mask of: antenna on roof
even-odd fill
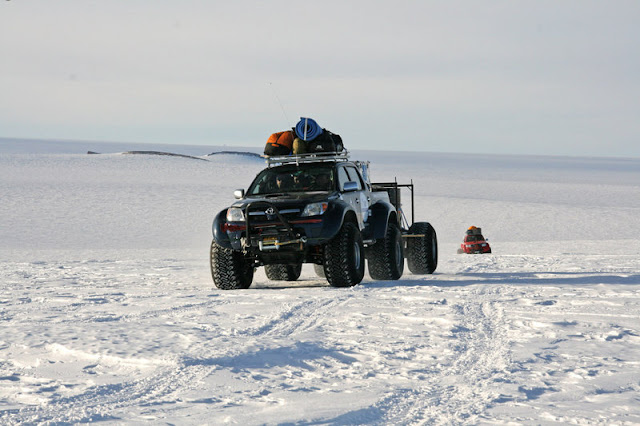
[[[287,122],[287,126],[289,126],[289,120],[287,116],[284,108],[271,82],[269,82],[269,84],[271,88],[275,98],[277,101]]]

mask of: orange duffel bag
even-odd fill
[[[269,156],[284,155],[288,155],[292,152],[293,142],[294,138],[293,131],[285,131],[281,132],[274,133],[269,137],[265,147],[264,154]]]

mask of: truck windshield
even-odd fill
[[[319,167],[316,165],[289,165],[285,166],[264,169],[255,179],[247,191],[247,195],[256,195],[297,192],[318,191],[332,191],[336,189],[335,181],[336,181],[333,167]]]

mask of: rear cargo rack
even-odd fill
[[[407,223],[407,227],[410,226],[404,214],[404,211],[401,206],[401,188],[407,188],[410,190],[411,200],[411,224],[415,223],[415,211],[414,188],[413,179],[410,184],[400,184],[396,182],[375,182],[371,183],[372,189],[374,191],[380,191],[382,190],[387,191],[391,203],[395,206],[397,211],[401,213],[404,219]]]
[[[328,162],[349,161],[349,154],[346,150],[340,153],[328,152],[278,156],[264,156],[265,159],[269,168],[276,166],[288,164],[296,164],[318,162]]]

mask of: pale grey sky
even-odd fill
[[[462,1],[336,1],[56,0],[3,0],[0,4],[0,137],[6,137],[251,146],[263,146],[270,133],[293,127],[301,116],[313,117],[322,126],[342,135],[347,148],[416,151],[640,157],[640,2],[635,0],[597,1],[584,0]]]

